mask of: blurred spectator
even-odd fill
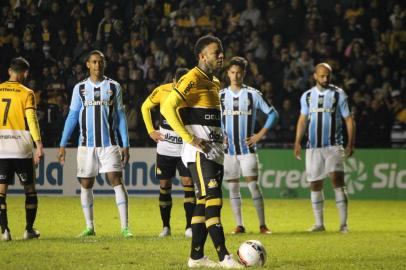
[[[144,127],[140,123],[139,104],[154,87],[169,80],[177,67],[191,67],[197,62],[193,54],[193,45],[198,37],[207,34],[218,35],[223,41],[226,60],[236,55],[244,55],[250,63],[245,78],[247,83],[261,89],[264,95],[280,112],[282,130],[288,129],[290,119],[298,116],[298,98],[313,82],[313,64],[323,61],[333,66],[333,82],[343,87],[349,97],[352,110],[357,121],[357,146],[368,147],[382,147],[391,146],[402,147],[402,138],[406,136],[405,120],[406,64],[405,6],[400,0],[382,1],[378,0],[364,1],[275,0],[263,1],[254,0],[238,1],[171,1],[49,0],[45,1],[33,0],[29,1],[0,1],[0,62],[0,79],[7,79],[7,64],[14,57],[25,56],[32,66],[28,82],[33,84],[39,105],[38,112],[44,132],[57,136],[60,132],[56,114],[63,115],[63,110],[69,103],[73,85],[86,77],[84,66],[88,52],[94,49],[102,50],[106,58],[106,75],[121,82],[127,104],[129,116],[134,126],[132,141],[139,146],[148,145],[149,141]],[[285,146],[287,136],[271,133],[272,143],[280,141],[280,146]],[[219,74],[222,84],[226,82],[223,74]],[[51,122],[54,129],[48,128]]]

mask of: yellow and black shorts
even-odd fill
[[[176,169],[178,170],[179,176],[184,177],[190,177],[190,175],[189,171],[183,163],[180,157],[169,156],[157,154],[155,173],[156,173],[156,177],[158,180],[165,179],[171,179],[176,176]]]
[[[207,159],[203,153],[197,152],[196,155],[196,162],[188,163],[188,168],[192,178],[195,188],[196,196],[198,199],[206,197],[214,197],[221,198],[221,187],[224,173],[223,166],[211,160]]]
[[[0,184],[8,184],[8,185],[12,184],[14,175],[15,173],[18,176],[22,185],[30,184],[34,183],[35,179],[34,163],[32,158],[22,158],[20,159],[0,159]]]

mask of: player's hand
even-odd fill
[[[295,143],[294,148],[294,155],[297,160],[301,160],[301,147],[300,143]]]
[[[205,153],[208,153],[211,149],[210,142],[203,139],[202,138],[194,137],[192,142],[190,143],[194,146]]]
[[[60,164],[63,165],[64,165],[65,161],[65,156],[66,154],[65,147],[60,147],[58,151],[57,158]]]
[[[42,142],[36,142],[36,151],[34,155],[34,164],[37,165],[41,162],[40,161],[44,154],[43,151],[43,146]]]
[[[129,160],[130,156],[129,152],[129,148],[127,146],[126,148],[122,148],[121,153],[121,159],[123,166],[126,166]]]
[[[246,143],[249,147],[253,147],[262,137],[259,133],[257,134],[255,134],[250,137],[249,137],[245,139]]]
[[[165,140],[164,139],[164,138],[163,134],[158,131],[154,130],[154,131],[149,134],[149,136],[156,142]]]
[[[352,156],[354,152],[354,147],[351,145],[347,145],[346,149],[345,150],[345,157],[348,158]]]

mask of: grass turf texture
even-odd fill
[[[157,237],[161,229],[161,224],[157,199],[130,197],[130,226],[135,236],[131,239],[123,239],[120,234],[118,213],[113,197],[95,197],[95,211],[96,237],[81,239],[75,237],[85,228],[79,197],[58,198],[54,197],[39,197],[39,210],[35,226],[41,233],[41,239],[26,241],[21,240],[25,224],[24,197],[8,196],[8,206],[9,224],[13,238],[12,242],[0,242],[0,270],[13,269],[187,269],[186,261],[189,255],[190,239],[184,238],[184,212],[181,198],[175,198],[172,214],[172,237],[161,239]],[[222,212],[222,220],[226,236],[227,247],[231,253],[235,254],[238,247],[244,240],[255,239],[260,240],[267,249],[268,257],[264,269],[406,269],[406,201],[350,201],[349,222],[350,233],[346,235],[338,233],[338,216],[334,201],[327,201],[325,207],[326,233],[311,233],[303,232],[314,223],[309,200],[266,200],[266,218],[269,226],[273,231],[273,235],[259,235],[256,213],[250,199],[243,200],[243,212],[247,234],[232,236],[230,232],[234,226],[228,199],[225,199]],[[208,256],[213,259],[218,260],[209,237],[205,249]]]

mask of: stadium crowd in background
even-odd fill
[[[154,88],[170,81],[178,67],[193,67],[196,63],[193,53],[193,46],[198,37],[208,33],[218,36],[223,40],[226,61],[234,56],[242,56],[250,62],[244,82],[262,91],[264,96],[275,106],[280,116],[279,122],[262,142],[287,148],[293,144],[295,124],[299,115],[299,99],[302,93],[311,86],[314,63],[328,62],[334,70],[332,82],[343,88],[350,98],[351,109],[357,123],[356,147],[387,147],[404,145],[406,141],[406,45],[406,5],[400,0],[338,0],[334,1],[318,0],[249,0],[245,1],[217,0],[196,1],[154,0],[137,1],[75,0],[60,1],[42,0],[12,0],[0,2],[0,81],[6,81],[8,64],[13,57],[24,56],[31,64],[31,72],[26,86],[35,90],[38,106],[38,113],[44,146],[53,147],[57,146],[69,108],[73,85],[86,78],[85,57],[91,50],[98,49],[104,52],[107,60],[106,75],[118,81],[123,89],[131,146],[153,146],[141,119],[141,104]],[[223,86],[227,84],[225,71],[220,78]],[[77,145],[77,136],[69,141],[72,146]]]

